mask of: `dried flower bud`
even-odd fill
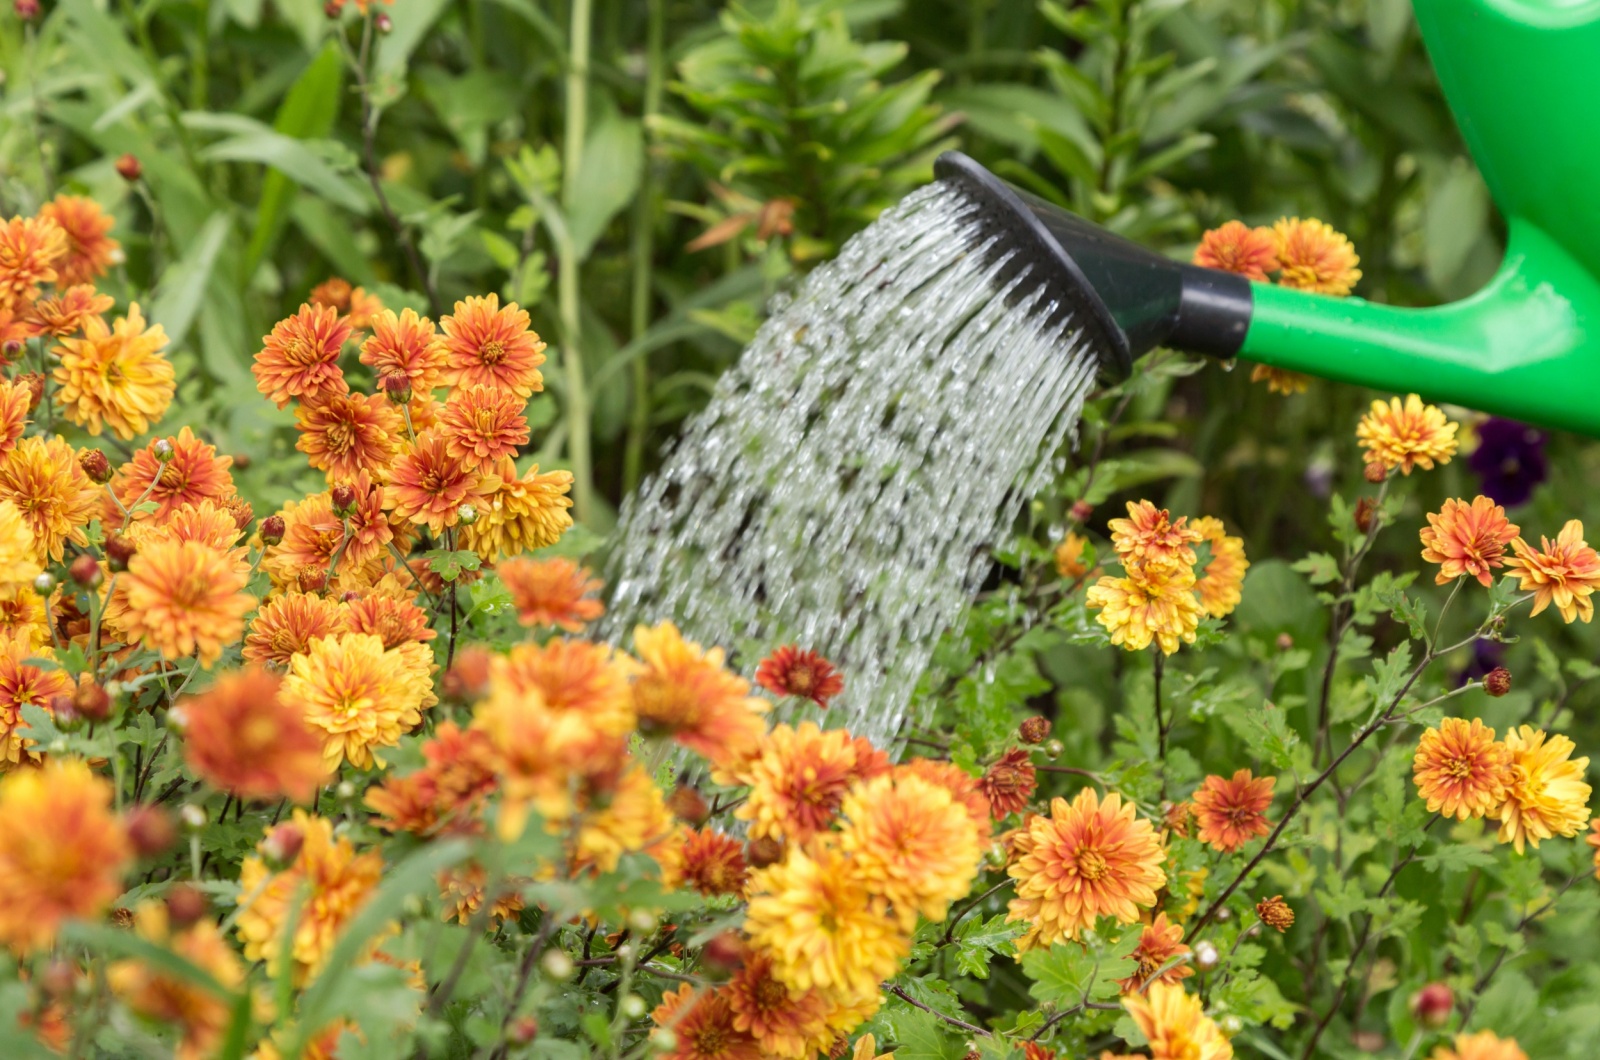
[[[356,590],[348,590],[341,594],[340,599],[341,603],[352,603],[362,599],[361,593]]]
[[[851,1051],[851,1044],[847,1035],[837,1034],[827,1050],[828,1060],[840,1060]]]
[[[341,16],[344,5],[344,0],[327,0],[323,7],[324,16],[331,20],[337,19]]]
[[[115,166],[116,172],[126,181],[131,183],[137,182],[142,176],[142,166],[137,156],[130,153],[125,153],[117,159]]]
[[[327,587],[328,581],[328,571],[323,567],[307,565],[300,570],[296,577],[296,584],[300,592],[310,594],[319,593]]]
[[[104,580],[100,565],[97,559],[92,555],[85,553],[75,558],[69,567],[69,574],[73,581],[84,588],[93,588],[101,584]]]
[[[1256,906],[1256,912],[1262,923],[1277,930],[1281,934],[1294,924],[1295,915],[1292,909],[1279,895],[1269,898],[1262,899]]]
[[[1203,939],[1195,945],[1195,963],[1202,969],[1210,969],[1216,966],[1220,958],[1220,954],[1214,944]]]
[[[132,808],[125,816],[125,827],[130,843],[139,858],[155,858],[170,849],[177,842],[177,831],[169,813],[157,806],[143,803]]]
[[[126,570],[128,562],[137,551],[134,543],[128,538],[122,535],[115,535],[107,538],[104,544],[104,549],[108,565],[113,572],[120,572]]]
[[[286,867],[297,859],[304,843],[304,832],[300,825],[290,822],[284,822],[272,828],[260,844],[260,851],[270,864],[278,868]]]
[[[203,919],[209,911],[209,903],[204,893],[197,888],[187,884],[178,884],[167,892],[165,902],[170,923],[174,928],[181,929],[189,927]]]
[[[1377,507],[1375,501],[1368,497],[1363,497],[1358,500],[1353,516],[1356,527],[1363,534],[1370,533]]]
[[[249,453],[243,452],[232,454],[233,467],[235,470],[242,471],[246,470],[251,466],[253,459]]]
[[[525,1045],[532,1043],[537,1037],[539,1030],[539,1024],[536,1018],[532,1016],[522,1016],[515,1020],[507,1030],[507,1038],[512,1044]]]
[[[111,716],[113,703],[110,693],[86,674],[83,678],[73,694],[73,706],[79,713],[90,721],[97,722],[106,720]]]
[[[460,525],[465,526],[472,526],[477,520],[478,516],[478,512],[475,506],[471,504],[461,504],[457,510],[457,514]]]
[[[1071,505],[1068,515],[1071,520],[1078,524],[1086,523],[1093,512],[1093,506],[1085,500],[1080,498]]]
[[[1050,737],[1052,726],[1049,719],[1039,715],[1035,715],[1024,720],[1019,727],[1019,737],[1023,743],[1033,745],[1041,744]]]
[[[1506,695],[1511,689],[1512,676],[1509,670],[1504,667],[1496,667],[1483,677],[1483,686],[1486,693],[1492,697],[1498,697]]]
[[[38,372],[29,372],[17,377],[14,382],[28,388],[30,397],[29,412],[36,410],[43,397],[46,383],[45,375]]]
[[[333,487],[330,493],[330,498],[334,515],[341,518],[349,517],[354,511],[357,501],[355,488],[347,484],[341,484]]]
[[[103,451],[96,449],[83,449],[78,454],[78,459],[80,466],[90,480],[97,484],[104,484],[109,481],[112,476],[112,468],[109,460]]]
[[[18,17],[24,21],[31,21],[40,15],[40,5],[38,0],[14,0],[14,10]]]
[[[1441,982],[1432,982],[1427,984],[1414,994],[1410,1000],[1410,1008],[1412,1016],[1419,1024],[1431,1029],[1442,1028],[1449,1020],[1455,1004],[1454,994],[1450,986]]]
[[[709,808],[703,797],[694,788],[679,784],[667,800],[667,806],[676,817],[695,827],[703,825],[709,817]]]
[[[1384,464],[1375,461],[1365,465],[1364,476],[1367,482],[1377,484],[1384,482],[1388,476],[1388,469]]]
[[[493,654],[480,645],[469,645],[458,651],[453,662],[443,677],[441,684],[445,698],[458,703],[469,703],[480,699],[487,692]]]
[[[759,869],[775,863],[784,857],[784,848],[781,842],[770,837],[761,837],[747,842],[746,853],[746,860],[751,867]]]
[[[262,520],[259,531],[263,544],[269,547],[278,545],[282,541],[286,531],[286,525],[282,516],[272,515]]]
[[[395,373],[389,373],[380,377],[379,388],[393,405],[406,405],[411,401],[413,394],[411,382],[406,375]]]
[[[724,931],[710,938],[701,952],[706,968],[728,973],[734,972],[744,965],[746,957],[746,946],[736,931]]]

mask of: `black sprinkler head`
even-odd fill
[[[1128,377],[1135,359],[1154,347],[1162,345],[1228,359],[1238,352],[1249,326],[1253,302],[1250,282],[1242,276],[1173,261],[1005,182],[963,153],[947,151],[935,161],[935,176],[961,188],[981,206],[980,221],[1001,237],[989,244],[988,254],[996,260],[1009,255],[1002,279],[1010,279],[1026,268],[1046,283],[1061,325],[1085,328],[1099,354],[1103,373],[1114,381]]]

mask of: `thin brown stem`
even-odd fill
[[[889,986],[888,991],[909,1004],[923,1011],[927,1012],[952,1025],[985,1037],[993,1037],[992,1032],[979,1026],[964,1021],[935,1010],[914,998],[898,986]]]

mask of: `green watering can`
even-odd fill
[[[965,156],[950,152],[935,164],[938,176],[963,185],[982,205],[986,221],[1005,233],[996,254],[1009,253],[1010,268],[1029,266],[1049,277],[1061,319],[1087,329],[1108,376],[1125,377],[1135,357],[1158,344],[1226,358],[1236,354],[1270,365],[1385,390],[1410,392],[1527,422],[1600,436],[1600,125],[1592,115],[1600,99],[1600,0],[1414,0],[1415,13],[1443,90],[1475,160],[1509,227],[1509,246],[1498,272],[1480,292],[1460,302],[1432,308],[1401,308],[1308,293],[1166,259],[1006,184]]]

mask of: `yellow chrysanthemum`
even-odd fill
[[[1215,619],[1229,615],[1242,599],[1242,587],[1245,575],[1250,565],[1241,538],[1227,535],[1224,525],[1220,519],[1208,516],[1195,519],[1191,527],[1210,545],[1211,556],[1195,586],[1203,610]]]
[[[734,813],[737,818],[749,822],[750,837],[804,843],[830,828],[849,790],[859,782],[884,774],[890,768],[887,756],[868,741],[840,729],[822,730],[809,720],[796,727],[778,725],[760,741],[758,754],[723,780],[749,787],[749,795]]]
[[[1507,733],[1504,741],[1512,756],[1512,776],[1500,814],[1499,841],[1511,843],[1518,853],[1523,853],[1525,842],[1537,848],[1542,840],[1558,836],[1574,836],[1587,825],[1591,786],[1583,781],[1589,762],[1588,756],[1571,761],[1574,743],[1564,735],[1547,736],[1543,731],[1526,725]]]
[[[1398,469],[1408,476],[1415,465],[1430,470],[1436,465],[1448,463],[1458,448],[1457,432],[1459,425],[1449,421],[1437,406],[1423,404],[1418,394],[1409,394],[1403,402],[1396,396],[1386,402],[1376,399],[1357,427],[1357,439],[1366,449],[1365,458],[1368,463],[1376,463],[1391,471]]]
[[[20,584],[8,589],[0,589],[0,639],[35,649],[42,648],[51,643],[51,632],[44,599],[30,585]]]
[[[224,647],[240,641],[244,632],[244,618],[258,602],[243,590],[249,578],[227,554],[199,541],[156,540],[145,545],[132,558],[118,584],[126,587],[120,624],[132,640],[140,640],[172,661],[197,654],[202,666],[209,669],[219,658]]]
[[[1165,855],[1150,822],[1136,817],[1134,805],[1123,802],[1119,794],[1110,792],[1102,802],[1093,787],[1081,791],[1071,804],[1060,798],[1052,800],[1050,815],[1031,817],[1017,847],[1022,854],[1008,867],[1008,874],[1017,881],[1016,897],[1010,902],[1008,920],[1029,923],[1028,931],[1017,941],[1019,951],[1075,938],[1094,925],[1100,916],[1109,915],[1125,925],[1140,920],[1140,909],[1154,907],[1157,889],[1167,881],[1161,865]]]
[[[575,868],[593,868],[600,872],[614,871],[623,855],[643,850],[672,831],[673,821],[660,790],[643,765],[634,762],[622,777],[603,808],[583,815],[576,836],[572,860]]]
[[[1287,396],[1308,392],[1312,377],[1304,374],[1264,364],[1256,364],[1251,371],[1250,382],[1266,382],[1269,392]]]
[[[1505,561],[1506,571],[1518,577],[1520,590],[1536,594],[1530,616],[1538,615],[1553,602],[1565,622],[1570,623],[1579,618],[1586,623],[1592,620],[1594,608],[1591,596],[1600,585],[1600,554],[1585,541],[1583,524],[1578,520],[1568,520],[1554,542],[1541,536],[1541,548],[1535,551],[1519,536],[1512,541],[1513,557]]]
[[[83,530],[97,514],[98,502],[103,492],[91,482],[79,464],[75,451],[57,435],[48,439],[33,437],[23,438],[14,449],[0,456],[0,497],[15,504],[34,536],[37,557],[42,563],[48,559],[62,561],[66,540],[81,545],[88,543]]]
[[[1181,643],[1193,643],[1201,614],[1201,608],[1194,591],[1196,579],[1192,568],[1185,566],[1157,566],[1143,569],[1139,575],[1121,578],[1103,577],[1086,593],[1086,606],[1101,611],[1096,620],[1111,633],[1111,642],[1131,651],[1142,650],[1155,641],[1165,655],[1176,652]]]
[[[834,845],[818,842],[810,852],[791,845],[785,859],[752,874],[749,887],[750,898],[745,926],[753,945],[774,957],[774,976],[794,990],[842,990],[856,994],[877,993],[877,984],[895,974],[901,959],[909,952],[909,940],[889,913],[887,902]]]
[[[9,500],[0,500],[0,587],[16,588],[31,583],[44,569],[38,561],[34,538],[31,530],[14,503]]]
[[[425,675],[419,675],[401,650],[386,650],[381,639],[369,634],[350,633],[314,639],[308,652],[294,656],[280,695],[304,710],[307,722],[325,734],[324,759],[330,772],[346,761],[361,769],[384,764],[373,754],[374,749],[397,746],[400,737],[421,722],[421,705],[431,686]]]
[[[1451,1046],[1438,1045],[1430,1056],[1428,1060],[1530,1060],[1514,1038],[1500,1038],[1495,1032],[1486,1030],[1473,1033],[1461,1033],[1456,1035]]]
[[[1143,994],[1125,994],[1121,1001],[1147,1039],[1151,1060],[1230,1060],[1234,1055],[1231,1043],[1214,1022],[1205,1015],[1200,997],[1188,994],[1181,985],[1156,982]]]
[[[1362,274],[1358,266],[1359,258],[1348,238],[1320,219],[1282,218],[1273,226],[1279,267],[1279,285],[1336,296],[1348,295]]]
[[[63,338],[56,350],[60,358],[52,376],[59,386],[58,395],[67,418],[98,436],[106,426],[125,441],[143,433],[162,418],[175,393],[175,374],[172,366],[160,352],[169,341],[160,323],[147,327],[137,302],[130,305],[126,316],[118,319],[109,328],[98,315],[87,318],[82,338]]]
[[[348,837],[334,837],[332,822],[296,809],[287,827],[298,830],[302,846],[291,864],[281,872],[273,873],[263,856],[246,857],[240,871],[236,928],[247,960],[266,962],[269,977],[278,975],[284,948],[283,933],[294,919],[294,935],[290,950],[293,983],[301,987],[320,972],[345,926],[359,911],[382,880],[383,857],[375,851],[358,854]]]
[[[756,749],[766,731],[763,715],[769,707],[765,700],[750,695],[749,682],[725,669],[721,648],[704,649],[684,638],[673,623],[667,621],[655,627],[637,626],[634,633],[634,652],[644,667],[633,683],[634,704],[641,731],[667,736],[718,765],[744,760]]]
[[[933,922],[943,920],[951,903],[970,892],[982,856],[976,824],[948,790],[902,768],[857,786],[844,800],[840,811],[846,822],[840,837],[840,848],[853,859],[853,867],[874,892],[887,898],[907,931],[914,928],[918,912]]]
[[[1444,718],[1438,728],[1429,728],[1424,732],[1414,756],[1414,781],[1429,811],[1463,820],[1487,816],[1497,811],[1505,798],[1507,786],[1513,781],[1512,754],[1508,747],[1495,739],[1495,730],[1484,725],[1480,719]]]
[[[460,545],[477,552],[487,563],[554,544],[572,525],[569,494],[572,482],[571,473],[566,471],[540,473],[535,465],[519,478],[510,456],[489,464],[499,485],[486,496],[474,502],[478,508],[476,522],[460,528]]]

